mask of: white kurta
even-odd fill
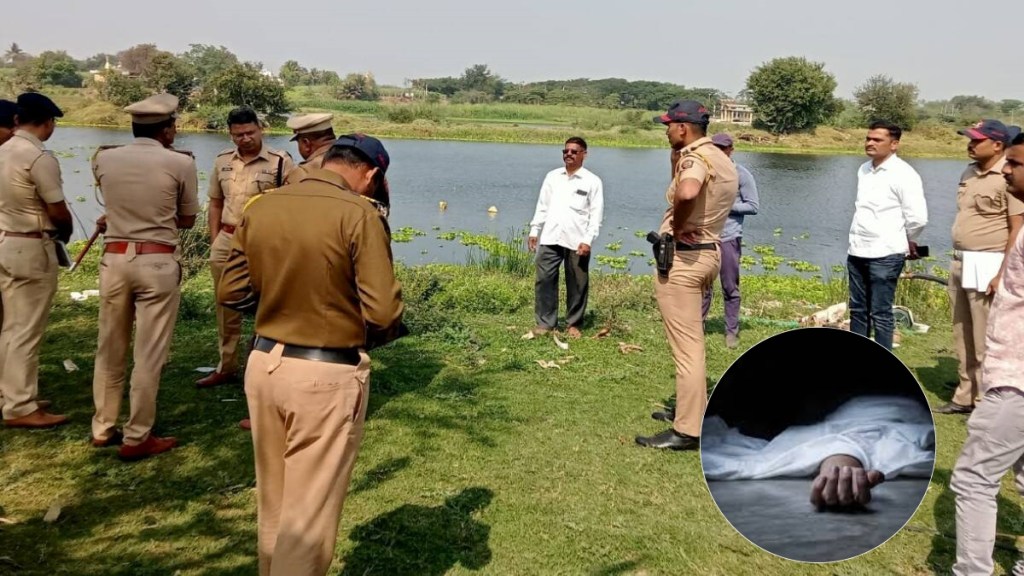
[[[770,441],[744,435],[717,416],[708,417],[704,422],[701,441],[701,460],[707,480],[731,480],[788,477],[809,477],[817,474],[821,461],[830,455],[845,454],[858,458],[866,470],[879,470],[889,480],[901,476],[930,477],[933,468],[935,448],[934,427],[928,410],[912,399],[890,396],[863,396],[847,401],[818,423],[788,428]]]

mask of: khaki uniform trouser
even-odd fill
[[[956,561],[951,571],[957,576],[989,575],[993,573],[993,550],[996,536],[997,504],[1002,478],[1010,469],[1014,470],[1017,491],[1024,496],[1024,393],[1012,387],[998,387],[997,381],[993,383],[967,421],[968,436],[952,472],[950,487],[955,496],[956,540]]]
[[[702,301],[704,292],[712,285],[720,267],[720,255],[718,250],[700,250],[696,251],[676,251],[673,266],[667,279],[655,275],[655,293],[676,367],[676,407],[673,428],[676,432],[696,437],[700,436],[701,425],[707,402],[707,391],[705,357],[705,342],[702,317]]]
[[[238,357],[238,348],[241,337],[242,323],[242,314],[224,306],[216,305],[216,315],[219,339],[219,363],[216,372],[225,373],[234,373],[239,369]],[[211,245],[210,260],[211,269],[215,290],[219,286],[229,254],[233,234],[221,231]]]
[[[259,576],[321,576],[327,573],[333,558],[340,516],[352,471],[360,446],[369,393],[370,359],[363,351],[360,364],[356,366],[281,357],[283,345],[279,344],[269,353],[254,351],[249,356],[244,381],[252,428],[257,482]]]
[[[41,239],[7,237],[0,233],[0,297],[6,306],[0,330],[0,402],[4,419],[20,418],[37,411],[39,353],[54,296],[57,288],[58,265],[53,241]]]
[[[134,363],[130,383],[130,415],[123,429],[125,445],[138,445],[148,438],[156,419],[156,403],[162,369],[166,365],[180,302],[181,268],[176,254],[155,254],[135,255],[133,246],[127,254],[104,253],[100,266],[100,292],[99,331],[93,386],[95,412],[92,422],[92,436],[98,440],[107,440],[114,434],[126,379],[127,355],[134,323],[135,333],[133,352]]]
[[[989,310],[993,298],[982,292],[962,289],[962,262],[954,260],[951,264],[949,281],[947,289],[950,297],[953,320],[953,338],[959,364],[958,371],[958,386],[952,399],[957,404],[965,406],[974,406],[976,398],[981,398],[985,391],[981,376],[981,366],[986,350],[985,344]]]

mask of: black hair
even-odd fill
[[[251,107],[245,106],[241,106],[230,111],[227,118],[227,123],[228,127],[233,125],[252,124],[261,125],[257,113]]]
[[[1011,142],[1010,145],[1015,146],[1024,145],[1024,132],[1023,132],[1016,135]]]
[[[887,130],[892,139],[896,141],[900,141],[902,134],[902,129],[894,123],[882,120],[873,121],[869,126],[869,130],[883,129]]]
[[[365,167],[368,171],[378,167],[370,160],[367,155],[358,149],[350,146],[332,146],[325,155],[323,161],[323,165],[330,163],[341,163],[353,167]],[[374,176],[374,180],[378,195],[384,187],[384,174],[383,170],[378,170]]]
[[[15,125],[14,118],[14,114],[0,114],[0,128],[14,129]]]
[[[565,142],[566,145],[570,144],[570,143],[579,145],[584,151],[588,150],[586,141],[583,138],[574,136],[569,138]]]
[[[139,138],[144,138],[157,139],[161,132],[175,123],[174,117],[160,122],[149,124],[132,123],[132,132],[134,137]]]

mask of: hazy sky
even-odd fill
[[[99,52],[115,52],[140,42],[178,53],[193,43],[224,45],[244,60],[258,60],[275,72],[285,60],[296,59],[303,65],[345,73],[372,71],[380,83],[400,85],[407,78],[458,75],[469,65],[483,63],[510,81],[612,77],[657,80],[735,92],[742,88],[751,69],[773,57],[796,55],[823,62],[837,78],[839,96],[849,97],[856,86],[878,72],[918,85],[924,99],[943,99],[959,94],[979,94],[993,99],[1024,98],[1024,70],[1016,37],[1024,15],[1024,2],[1015,0],[966,3],[962,0],[890,0],[886,2],[854,2],[847,0],[735,0],[730,2],[662,1],[636,2],[515,0],[504,2],[453,0],[304,1],[258,0],[179,0],[157,3],[145,0],[57,0],[30,2],[4,1],[4,24],[0,29],[0,45],[16,42],[29,53],[62,48],[80,59]]]

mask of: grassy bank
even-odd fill
[[[591,145],[609,147],[665,147],[664,128],[652,122],[653,112],[638,110],[617,110],[557,105],[495,104],[396,103],[343,101],[327,97],[323,90],[305,87],[291,90],[287,97],[298,112],[329,111],[335,113],[335,126],[338,131],[362,131],[387,138],[545,144],[561,144],[569,135],[582,135]],[[711,131],[728,131],[736,137],[737,149],[750,151],[816,154],[863,154],[864,130],[820,127],[812,133],[776,137],[766,132],[739,125],[712,124]],[[70,125],[128,127],[131,120],[117,106],[90,97],[85,90],[54,88],[47,91],[67,113],[62,122]],[[902,150],[906,156],[963,158],[966,143],[951,126],[926,124],[905,135]],[[183,130],[202,130],[206,125],[204,114],[227,112],[206,110],[200,113],[184,114],[181,123]],[[286,133],[284,126],[275,126],[273,132]]]
[[[702,480],[698,454],[668,454],[634,447],[632,436],[662,429],[647,414],[667,401],[673,386],[673,371],[648,276],[594,275],[586,336],[610,327],[609,338],[572,341],[564,352],[547,339],[523,340],[519,337],[532,325],[532,278],[509,258],[478,258],[478,265],[400,268],[413,335],[375,353],[366,435],[337,539],[335,574],[681,574],[920,574],[948,571],[954,556],[953,498],[948,488],[949,473],[965,434],[964,417],[938,418],[938,463],[930,491],[908,528],[875,551],[841,565],[795,565],[764,554],[735,533],[715,508]],[[78,272],[63,275],[41,359],[42,390],[74,423],[53,431],[0,431],[0,574],[78,574],[163,575],[252,574],[255,570],[255,510],[251,440],[235,423],[246,414],[241,386],[197,391],[195,368],[216,362],[213,295],[208,273],[196,264],[185,284],[179,322],[160,394],[157,432],[179,436],[180,449],[131,466],[117,462],[112,449],[94,450],[88,444],[97,301],[71,302],[69,291],[97,287],[95,253]],[[741,349],[724,348],[719,298],[708,322],[708,377],[715,382],[744,349],[790,325],[795,318],[844,298],[843,284],[769,273],[745,277]],[[899,295],[931,329],[927,334],[905,334],[897,353],[917,375],[934,405],[950,397],[943,383],[955,377],[948,313],[941,287],[910,283]],[[1000,502],[1000,531],[1020,533],[1024,522],[1011,484],[1006,482]],[[51,525],[41,519],[54,501],[62,505],[61,517]],[[1007,573],[1015,555],[999,551],[996,573]],[[618,342],[640,345],[643,351],[622,355]],[[67,358],[80,368],[69,374],[61,365]],[[543,369],[538,360],[554,361],[560,368]]]

